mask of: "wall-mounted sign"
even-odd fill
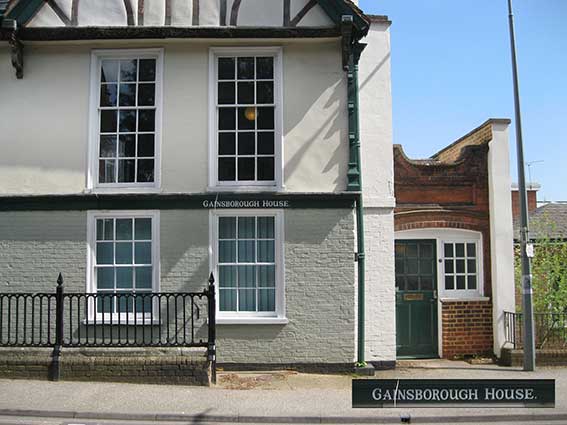
[[[221,209],[226,208],[290,208],[290,200],[280,200],[266,199],[262,200],[234,199],[231,200],[203,200],[202,204],[203,208],[213,209],[217,208]]]
[[[392,380],[359,379],[352,382],[352,404],[354,408],[410,407],[437,407],[441,406],[466,407],[473,405],[479,405],[495,407],[555,407],[555,380],[444,380],[416,380],[412,379]]]

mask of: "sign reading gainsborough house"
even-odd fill
[[[488,405],[494,407],[508,407],[512,406],[527,407],[554,407],[555,401],[555,380],[381,380],[361,379],[353,380],[352,395],[353,407],[406,407],[410,406],[423,407],[453,406]]]

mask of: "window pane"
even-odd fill
[[[465,284],[465,276],[458,276],[456,277],[457,283],[457,289],[461,290],[462,289],[466,289]]]
[[[258,132],[258,154],[262,154],[273,155],[274,153],[274,132]]]
[[[138,182],[145,182],[149,183],[154,181],[154,159],[141,159],[143,160],[138,160],[137,179]]]
[[[236,311],[236,293],[237,293],[236,289],[226,289],[222,288],[219,290],[220,296],[220,305],[219,307],[220,311]]]
[[[136,106],[136,83],[132,84],[120,84],[120,88],[119,105],[122,106]]]
[[[113,243],[103,242],[97,242],[96,247],[96,258],[97,264],[113,264],[114,258],[114,252]]]
[[[116,157],[116,135],[104,135],[100,137],[100,154],[99,152],[100,157]]]
[[[105,107],[112,107],[116,106],[117,102],[117,84],[102,84],[100,92],[100,106]]]
[[[417,257],[418,255],[418,248],[417,244],[409,244],[407,245],[406,246],[406,257]]]
[[[469,290],[473,290],[477,289],[477,285],[476,276],[474,275],[470,275],[467,277],[468,281],[468,288]]]
[[[238,180],[242,181],[251,180],[255,180],[255,158],[250,158],[245,157],[243,158],[238,158]]]
[[[421,277],[420,289],[423,290],[433,290],[433,278],[431,277]]]
[[[218,80],[229,79],[235,79],[235,58],[218,58]]]
[[[270,104],[274,103],[274,95],[273,91],[274,87],[274,82],[257,82],[257,103],[262,104]]]
[[[238,266],[238,288],[256,288],[256,266],[251,265],[247,266]]]
[[[219,217],[219,239],[236,239],[236,217]]]
[[[116,82],[118,75],[118,61],[114,60],[103,60],[101,66],[101,82]]]
[[[275,311],[275,289],[260,289],[258,292],[259,299],[258,302],[258,311]]]
[[[152,264],[151,255],[151,242],[136,242],[135,245],[135,264]]]
[[[156,59],[139,59],[139,81],[155,81]]]
[[[235,82],[218,82],[218,104],[235,104],[235,98],[236,100],[235,91]]]
[[[445,276],[445,289],[449,290],[453,290],[454,288],[454,277],[452,276]]]
[[[137,81],[137,59],[131,60],[120,60],[120,81]]]
[[[238,75],[238,79],[254,79],[254,57],[241,57],[237,59]]]
[[[402,291],[406,289],[405,278],[403,277],[397,276],[395,279],[396,289],[398,290],[402,290]]]
[[[232,181],[236,180],[236,158],[219,158],[218,175],[220,181]]]
[[[152,219],[150,218],[135,218],[135,240],[151,240],[152,230],[152,225],[151,227]]]
[[[138,106],[155,106],[155,84],[138,84]]]
[[[237,287],[237,270],[236,266],[219,266],[219,288],[233,287]]]
[[[113,133],[117,131],[117,110],[101,110],[100,113],[100,129],[101,133]]]
[[[115,176],[116,170],[115,168],[116,164],[116,160],[100,160],[99,163],[99,183],[111,183],[115,182]]]
[[[253,290],[245,289],[238,289],[239,303],[239,311],[256,311],[256,299],[255,301],[256,290],[252,289]]]
[[[122,183],[123,182],[135,182],[135,160],[118,160],[118,182]]]
[[[424,243],[422,244],[420,244],[420,256],[423,258],[433,258],[433,245]]]
[[[257,246],[258,244],[258,262],[274,262],[275,252],[275,248],[274,241],[269,240],[265,241],[258,241]]]
[[[258,229],[258,238],[263,239],[274,238],[274,217],[257,217]]]
[[[470,257],[476,257],[476,244],[474,243],[467,243],[467,256]]]
[[[136,111],[132,109],[128,110],[120,110],[120,121],[119,128],[120,132],[136,132]]]
[[[114,268],[110,267],[96,267],[97,285],[97,289],[114,289]]]
[[[423,260],[424,259],[420,260],[420,274],[426,274],[428,275],[433,274],[433,263],[431,259],[427,259]]]
[[[275,265],[261,265],[257,266],[258,272],[258,287],[275,287]]]
[[[274,174],[274,157],[259,157],[258,160],[258,180],[263,181],[271,181],[275,179]]]
[[[274,107],[257,107],[257,113],[258,129],[274,130]]]
[[[155,131],[155,110],[146,109],[144,110],[139,110],[138,115],[138,131],[151,132]]]
[[[417,274],[418,272],[418,260],[416,259],[407,259],[406,262],[406,269],[408,274]]]
[[[113,219],[97,219],[97,240],[114,240],[114,233],[113,229],[114,221]]]
[[[138,150],[137,154],[141,157],[153,157],[155,152],[154,147],[154,134],[139,134],[138,137]]]
[[[407,279],[406,290],[410,290],[410,291],[419,289],[419,285],[418,278],[417,276],[408,276]]]
[[[397,258],[395,261],[395,273],[398,274],[404,274],[405,272],[404,262],[403,259]]]
[[[116,240],[132,240],[132,219],[116,219]]]
[[[456,257],[464,257],[465,255],[465,248],[464,250],[465,244],[463,243],[456,243],[455,246]]]
[[[454,273],[454,260],[450,259],[452,260],[445,260],[445,273],[451,274]]]
[[[254,104],[254,82],[238,82],[238,104]]]
[[[236,262],[236,241],[219,241],[219,262],[224,263],[232,263]]]
[[[255,217],[238,217],[238,238],[240,239],[251,238],[255,238],[256,233],[255,232]]]
[[[152,289],[152,267],[137,267],[135,270],[135,285],[136,289]]]
[[[470,273],[475,274],[477,269],[476,268],[476,260],[472,259],[474,260],[467,260],[467,273],[472,274]]]
[[[238,155],[255,155],[255,132],[238,132]]]
[[[219,130],[232,130],[236,129],[236,108],[219,108]]]
[[[116,289],[133,289],[133,267],[117,267],[116,270]]]
[[[255,122],[257,118],[258,112],[257,108],[251,107],[239,107],[238,110],[238,130],[254,130],[255,126]]]
[[[116,264],[132,264],[132,243],[128,242],[126,243],[116,243]]]
[[[118,152],[120,157],[135,157],[136,152],[135,139],[135,134],[128,134],[126,135],[119,135],[119,147]]]
[[[453,257],[453,244],[449,243],[445,243],[444,246],[444,256],[448,258]]]
[[[242,241],[238,240],[238,262],[256,262],[255,251],[255,241]]]
[[[458,259],[456,261],[456,272],[459,273],[465,273],[465,261],[466,260]]]
[[[257,57],[256,60],[257,67],[256,70],[256,79],[273,79],[273,64],[274,60],[273,57]]]
[[[236,154],[235,142],[236,138],[235,133],[219,133],[219,155],[232,155]]]

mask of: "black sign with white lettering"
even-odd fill
[[[466,407],[473,405],[482,405],[496,407],[555,407],[555,380],[440,380],[422,380],[412,379],[390,380],[359,379],[352,382],[352,399],[353,407],[358,408],[406,407],[410,406],[419,407],[459,406]]]

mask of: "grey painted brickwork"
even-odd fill
[[[285,272],[287,325],[218,325],[218,361],[226,363],[352,363],[354,356],[354,245],[353,218],[351,210],[313,210],[285,210]],[[83,292],[86,284],[86,238],[87,212],[19,212],[15,213],[0,213],[0,292],[54,292],[58,272],[64,273],[66,292]],[[200,210],[161,211],[160,220],[161,228],[160,278],[161,292],[188,291],[200,291],[205,288],[209,270],[209,212]],[[199,332],[204,336],[207,329],[204,323]]]

